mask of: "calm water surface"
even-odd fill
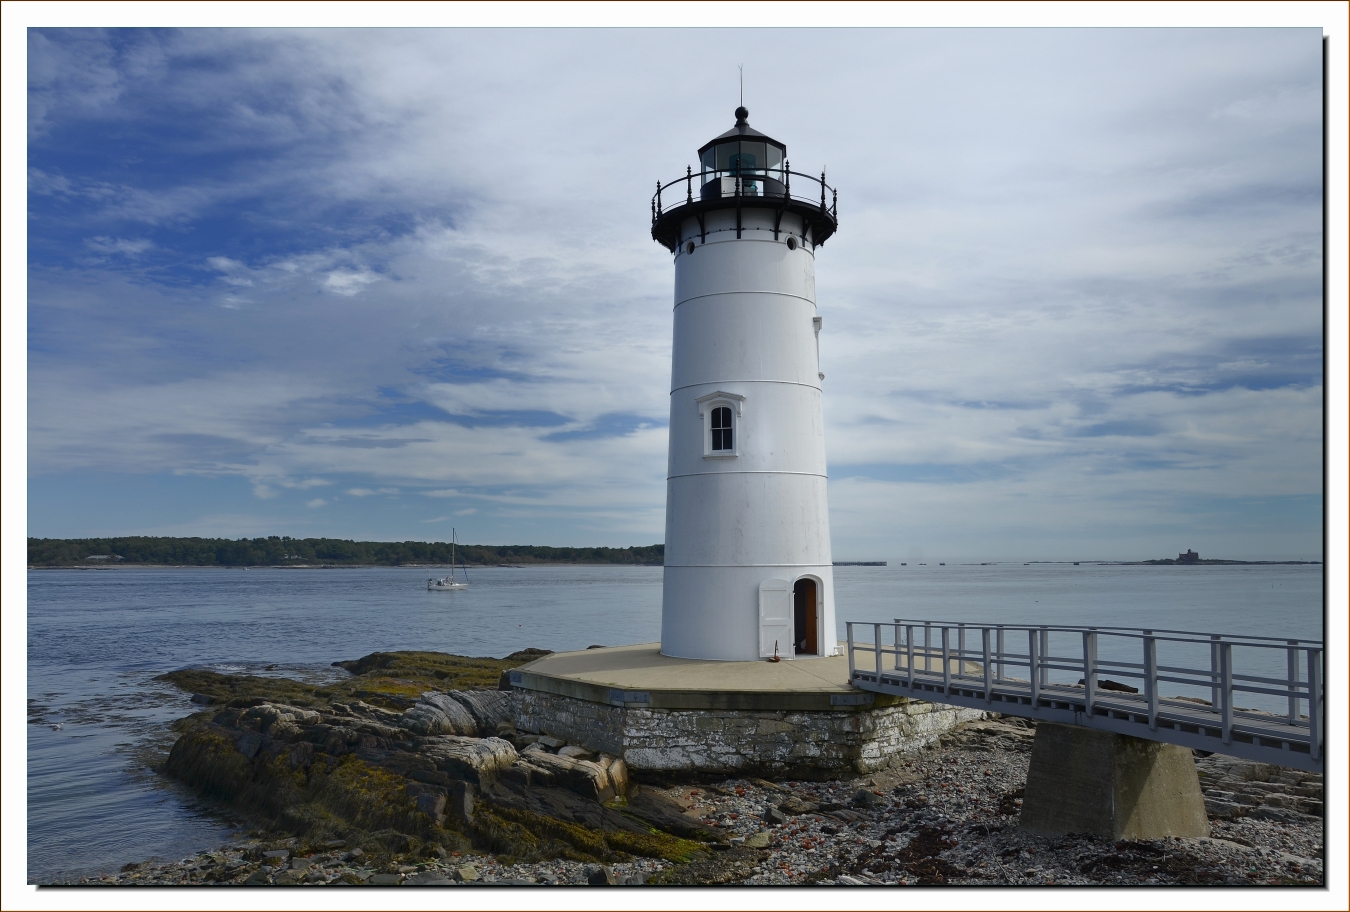
[[[336,674],[330,663],[380,650],[423,649],[497,657],[531,646],[562,650],[658,640],[660,625],[661,568],[545,567],[473,570],[470,590],[428,593],[423,570],[396,568],[309,570],[142,569],[31,571],[28,576],[28,873],[30,882],[114,870],[129,861],[184,856],[225,843],[238,831],[223,815],[149,770],[173,742],[167,724],[193,710],[186,696],[151,680],[163,672],[195,664],[228,671],[322,678]],[[835,568],[841,639],[844,620],[875,622],[900,617],[977,622],[1123,625],[1318,639],[1322,634],[1322,567],[1156,567],[999,564],[990,566]]]

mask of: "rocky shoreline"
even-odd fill
[[[1116,842],[1086,836],[1036,837],[1016,826],[1035,726],[1021,719],[995,717],[961,726],[871,776],[816,782],[731,778],[713,782],[635,781],[621,760],[513,729],[509,691],[487,689],[491,677],[541,651],[530,651],[499,661],[424,653],[380,654],[344,664],[354,677],[336,688],[187,670],[170,676],[207,708],[184,721],[165,770],[261,824],[250,838],[190,858],[128,864],[121,872],[69,882],[85,885],[356,885],[379,886],[691,885],[1319,885],[1324,883],[1322,776],[1215,755],[1196,759],[1212,832],[1210,837]]]

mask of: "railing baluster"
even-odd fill
[[[951,678],[950,659],[949,636],[950,628],[943,624],[941,631],[941,640],[943,671],[943,680],[944,694],[950,694],[951,690]]]
[[[1157,731],[1158,696],[1156,639],[1152,635],[1152,631],[1145,629],[1143,642],[1144,650],[1144,683],[1145,693],[1148,705],[1148,722],[1150,730]]]
[[[991,702],[992,696],[990,641],[990,629],[984,626],[981,637],[982,643],[983,675],[984,696],[986,703]]]
[[[1321,732],[1320,716],[1322,709],[1322,673],[1321,662],[1322,650],[1314,648],[1308,648],[1308,662],[1307,662],[1310,753],[1311,759],[1315,761],[1320,760]]]
[[[1049,631],[1047,627],[1042,626],[1040,632],[1040,647],[1039,654],[1041,658],[1040,669],[1040,678],[1039,682],[1041,687],[1046,687],[1049,683],[1049,669],[1047,666],[1047,661],[1049,654]]]
[[[900,647],[902,643],[901,630],[900,624],[897,621],[894,625],[894,640],[895,644],[894,669],[899,672],[901,665],[901,651]]]
[[[1221,656],[1220,663],[1223,706],[1222,723],[1222,739],[1225,744],[1231,744],[1231,735],[1233,711],[1233,696],[1232,643],[1223,643],[1220,649]]]
[[[1032,708],[1038,707],[1040,693],[1039,672],[1037,650],[1039,636],[1037,630],[1032,629],[1028,631],[1029,653],[1029,677],[1031,686]]]
[[[1298,691],[1299,677],[1297,640],[1288,640],[1287,660],[1288,680],[1288,699],[1287,704],[1288,724],[1294,725],[1298,717],[1298,704],[1299,698]]]
[[[846,622],[847,649],[848,653],[849,682],[852,682],[856,675],[856,670],[854,648],[853,622]]]
[[[932,631],[931,626],[931,622],[925,621],[924,626],[924,669],[926,673],[931,673],[931,652],[932,644],[931,637]]]
[[[687,203],[692,205],[692,167],[687,165]]]
[[[1003,681],[1006,677],[1006,671],[1004,662],[1005,648],[1005,634],[1004,625],[997,625],[997,647],[998,660],[996,672],[996,677],[999,682]]]
[[[1219,642],[1221,638],[1219,635],[1211,635],[1211,667],[1210,671],[1211,685],[1211,706],[1216,712],[1220,709],[1219,698]]]
[[[956,672],[958,680],[964,677],[965,657],[965,627],[964,623],[958,623],[957,667]]]
[[[1086,713],[1090,718],[1094,713],[1096,682],[1096,663],[1097,635],[1095,631],[1091,629],[1082,633],[1083,657],[1083,675]]]
[[[880,684],[882,673],[881,628],[881,624],[874,624],[875,671],[877,683]]]
[[[914,651],[914,625],[906,625],[906,632],[907,659],[908,677],[908,686],[912,690],[914,683],[915,670]]]

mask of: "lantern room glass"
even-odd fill
[[[703,185],[717,178],[741,178],[757,188],[753,191],[747,186],[744,191],[756,196],[759,192],[756,177],[771,177],[779,182],[783,181],[784,149],[774,144],[761,141],[745,141],[738,140],[716,145],[706,150],[701,157],[701,177]]]

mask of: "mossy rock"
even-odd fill
[[[458,656],[444,653],[415,651],[376,652],[355,660],[332,663],[353,673],[350,679],[327,685],[308,684],[287,678],[224,674],[206,669],[188,668],[160,675],[155,679],[170,682],[187,692],[201,695],[211,701],[208,705],[246,707],[268,702],[310,708],[357,700],[399,712],[412,705],[421,693],[428,691],[496,689],[503,672],[547,652],[531,649],[503,659]]]

